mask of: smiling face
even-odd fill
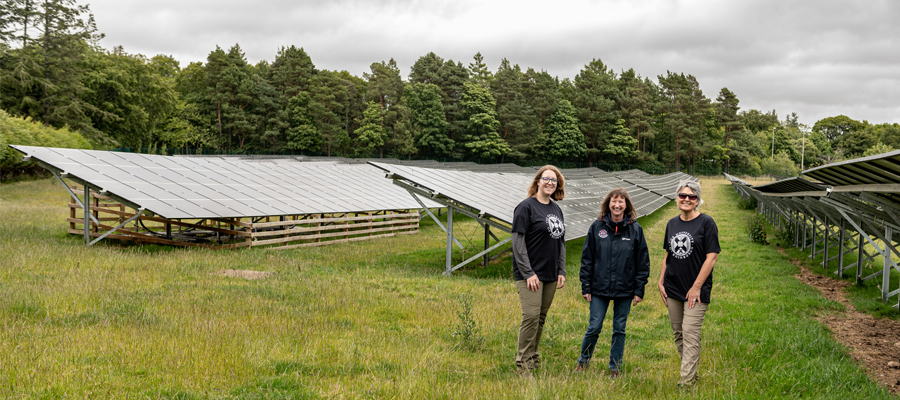
[[[542,173],[541,177],[538,183],[538,189],[539,194],[543,197],[548,198],[555,192],[558,184],[558,178],[555,172],[548,169]]]
[[[615,222],[621,221],[624,217],[627,206],[625,198],[618,196],[613,196],[610,200],[609,205],[610,215],[611,219]]]
[[[689,187],[684,187],[679,192],[677,197],[676,202],[680,211],[685,212],[691,212],[695,210],[699,202],[699,199]]]

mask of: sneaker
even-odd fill
[[[619,371],[611,370],[610,373],[610,379],[615,379],[619,378],[620,373]]]
[[[577,363],[577,364],[574,371],[576,373],[581,373],[585,371],[586,365],[583,363]]]

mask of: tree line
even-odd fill
[[[630,69],[617,72],[597,58],[587,63],[574,78],[559,79],[546,71],[521,67],[504,58],[492,72],[477,52],[468,65],[430,53],[419,57],[405,77],[394,60],[373,62],[363,76],[317,68],[303,47],[282,47],[272,60],[250,64],[239,45],[211,50],[204,62],[194,62],[182,67],[172,56],[129,54],[121,47],[105,50],[98,43],[101,38],[89,8],[72,0],[7,0],[0,7],[0,106],[10,114],[77,131],[98,147],[200,148],[243,153],[290,153],[411,158],[447,158],[507,162],[528,160],[573,161],[597,164],[621,163],[686,168],[700,163],[752,173],[780,170],[787,171],[900,148],[900,124],[872,124],[841,115],[822,119],[810,127],[800,123],[795,112],[780,119],[775,111],[741,110],[738,95],[723,87],[712,100],[703,93],[697,78],[689,74],[670,72],[651,79]]]

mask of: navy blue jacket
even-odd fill
[[[582,295],[589,294],[606,298],[644,297],[644,289],[650,275],[649,252],[641,225],[632,219],[624,219],[618,223],[613,223],[608,214],[601,219],[595,220],[590,227],[585,240],[582,253],[580,276],[582,284]]]

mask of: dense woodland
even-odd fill
[[[752,174],[775,172],[794,176],[801,166],[808,167],[900,148],[900,124],[874,124],[840,115],[823,119],[810,126],[799,123],[796,112],[780,118],[776,111],[741,110],[738,95],[723,87],[712,99],[702,92],[697,78],[681,71],[647,78],[632,69],[616,71],[598,58],[588,61],[575,78],[560,79],[541,69],[524,68],[504,58],[493,72],[478,53],[466,64],[429,53],[421,56],[405,74],[392,59],[372,63],[369,71],[358,77],[348,72],[317,69],[311,55],[295,45],[280,48],[273,60],[249,64],[240,45],[211,49],[206,60],[182,66],[172,56],[130,54],[120,46],[108,51],[99,45],[100,35],[89,8],[72,0],[4,0],[0,10],[0,105],[9,115],[80,133],[96,148],[151,148],[157,151],[204,149],[227,153],[277,153],[412,158],[463,159],[483,162],[570,161],[593,165],[624,164],[681,169],[701,165]],[[5,143],[15,142],[13,133],[5,131]]]

